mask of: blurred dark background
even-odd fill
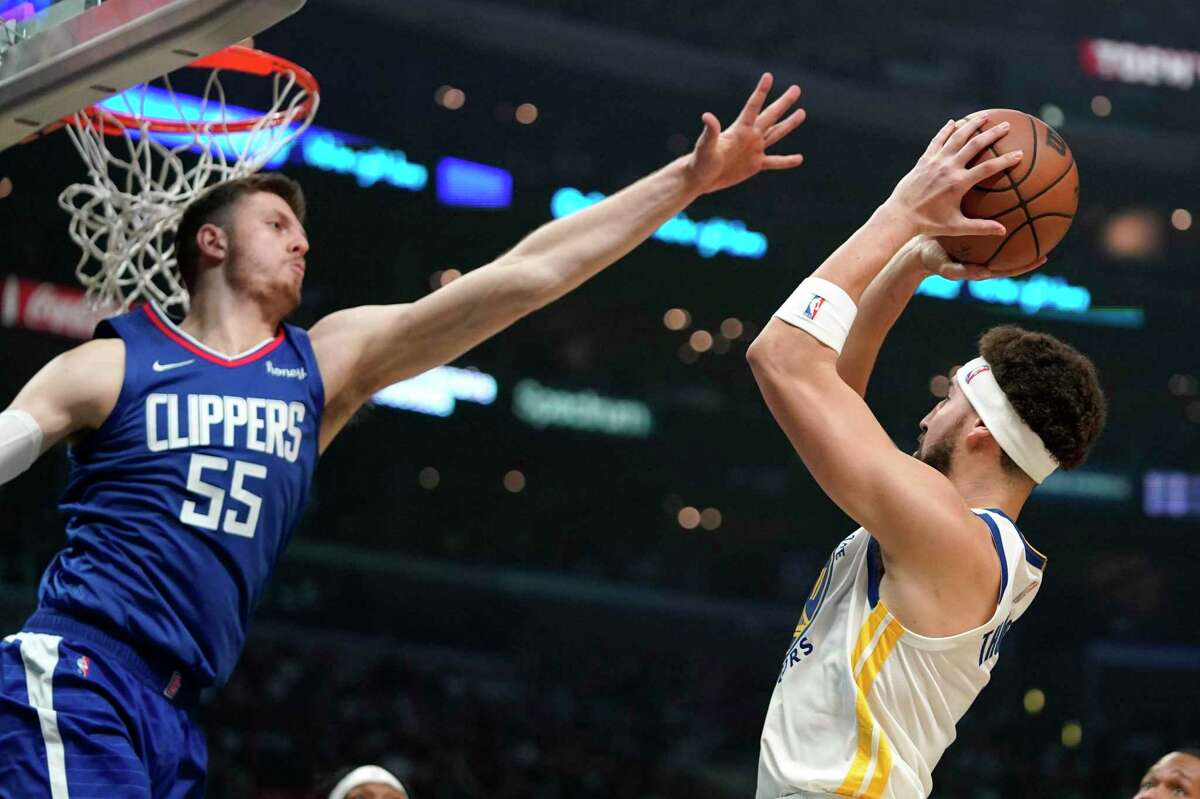
[[[563,187],[610,193],[690,148],[705,109],[729,123],[762,69],[802,86],[809,120],[783,147],[807,155],[805,165],[696,202],[689,218],[739,220],[770,242],[762,259],[650,241],[603,275],[455,362],[495,378],[492,404],[459,400],[448,417],[379,405],[366,410],[322,459],[308,513],[280,567],[233,682],[204,705],[214,797],[304,797],[324,772],[370,760],[393,767],[415,797],[742,797],[752,794],[762,718],[798,609],[832,546],[853,528],[809,478],[760,401],[743,357],[751,338],[787,294],[883,200],[945,118],[992,106],[1024,109],[1057,126],[1074,150],[1081,176],[1081,205],[1072,230],[1040,273],[1088,290],[1090,310],[1026,312],[1018,305],[918,295],[886,344],[867,399],[900,448],[912,450],[920,418],[938,398],[937,375],[973,356],[975,339],[990,326],[1011,321],[1065,338],[1095,359],[1110,401],[1110,426],[1086,466],[1038,490],[1019,521],[1028,539],[1050,557],[1046,584],[936,772],[934,797],[1130,797],[1144,769],[1167,749],[1200,738],[1200,545],[1200,327],[1195,310],[1200,274],[1200,24],[1200,7],[1190,2],[949,5],[935,2],[741,5],[698,0],[438,0],[323,0],[258,38],[258,45],[308,66],[324,86],[319,124],[429,167],[429,184],[417,192],[317,168],[296,153],[285,167],[308,191],[312,249],[300,325],[347,305],[411,301],[496,256],[551,216],[551,198]],[[63,134],[0,153],[0,171],[17,189],[0,207],[1,276],[71,286],[76,259],[55,195],[85,175]],[[40,571],[63,540],[55,503],[65,479],[66,457],[58,450],[0,492],[0,620],[14,632],[31,608]],[[0,312],[0,408],[48,360],[78,340],[32,328],[56,328],[55,308]],[[438,202],[434,166],[448,155],[506,169],[514,182],[508,208],[463,208]],[[650,425],[607,429],[586,411],[621,399]],[[536,406],[564,424],[531,425]]]

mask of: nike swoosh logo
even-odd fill
[[[181,367],[194,363],[194,359],[190,359],[185,361],[167,364],[160,364],[157,360],[153,363],[152,367],[155,372],[162,372]]]

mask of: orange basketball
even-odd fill
[[[979,183],[964,196],[961,209],[967,217],[997,220],[1006,227],[1007,236],[980,236],[940,237],[939,241],[955,261],[988,265],[995,271],[1002,272],[1026,266],[1044,256],[1061,241],[1071,224],[1078,205],[1078,172],[1071,150],[1058,132],[1033,116],[1011,109],[984,110],[988,118],[981,131],[1007,120],[1011,130],[978,156],[972,164],[1019,149],[1025,154],[1019,164]]]

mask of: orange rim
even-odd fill
[[[204,124],[213,132],[224,133],[248,132],[260,127],[275,127],[299,119],[306,119],[312,114],[319,92],[319,84],[308,70],[284,58],[252,48],[236,45],[199,59],[187,66],[194,68],[224,70],[265,77],[272,75],[294,75],[296,84],[307,92],[309,96],[292,112],[279,111],[245,119]],[[190,134],[198,127],[198,123],[167,119],[145,118],[126,113],[116,112],[93,105],[79,113],[89,118],[107,135],[120,136],[127,130],[145,128],[150,131],[163,133]],[[66,118],[56,127],[73,122],[72,116]]]

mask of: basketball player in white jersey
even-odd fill
[[[919,450],[910,457],[897,449],[862,399],[883,339],[922,279],[934,271],[955,279],[990,277],[984,267],[954,264],[929,236],[1004,234],[999,222],[964,218],[959,205],[970,186],[1019,162],[1020,152],[966,166],[1008,129],[1000,125],[978,134],[985,116],[945,125],[884,204],[800,286],[752,344],[747,357],[769,408],[822,490],[861,527],[836,546],[807,602],[780,671],[762,732],[757,799],[839,796],[921,799],[932,791],[931,772],[955,736],[955,725],[987,682],[1006,633],[1034,598],[1046,560],[1027,544],[1014,523],[1031,491],[1056,468],[1081,464],[1104,424],[1105,404],[1093,366],[1084,356],[1055,338],[1009,326],[990,330],[980,340],[980,352],[952,375],[949,394],[920,423]]]

